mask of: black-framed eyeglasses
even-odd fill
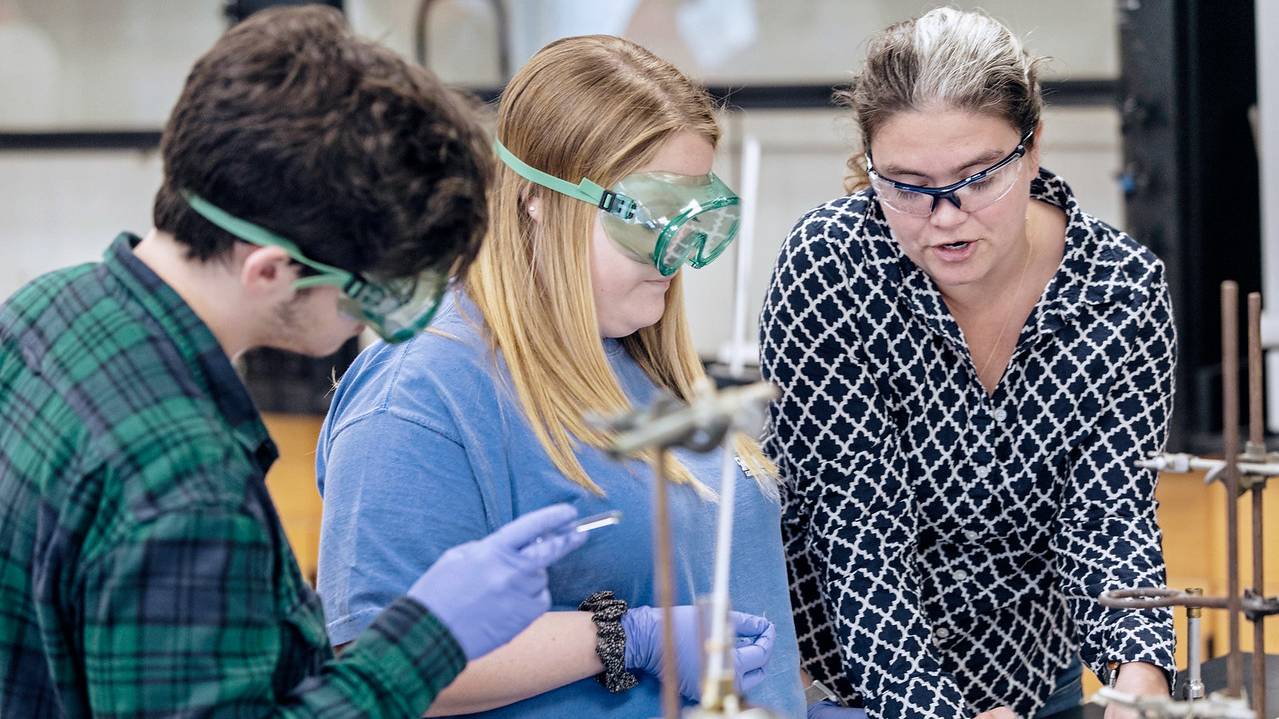
[[[870,152],[866,152],[867,171],[872,187],[881,203],[898,212],[919,217],[931,216],[941,200],[946,200],[962,211],[971,213],[987,208],[1005,197],[1016,183],[1020,173],[1020,161],[1027,152],[1026,146],[1033,135],[1033,131],[1026,134],[1014,150],[1004,158],[987,168],[947,186],[935,188],[904,183],[880,175],[874,168]]]

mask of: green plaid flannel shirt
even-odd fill
[[[0,717],[417,717],[466,662],[453,636],[421,605],[404,597],[392,604],[339,660],[331,651],[318,598],[303,580],[263,482],[277,452],[238,376],[211,333],[179,296],[132,254],[137,237],[124,234],[109,247],[103,262],[59,270],[26,285],[0,308]]]

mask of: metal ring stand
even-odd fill
[[[1177,606],[1186,607],[1190,638],[1188,698],[1182,702],[1167,698],[1136,697],[1105,687],[1092,699],[1097,704],[1130,707],[1142,717],[1213,717],[1249,719],[1264,715],[1266,701],[1264,661],[1264,617],[1279,613],[1279,597],[1264,597],[1264,552],[1263,492],[1268,478],[1279,474],[1279,455],[1267,454],[1264,442],[1264,408],[1260,325],[1261,295],[1253,292],[1248,298],[1249,439],[1242,453],[1239,448],[1238,325],[1238,284],[1227,280],[1221,286],[1223,422],[1224,459],[1210,459],[1184,454],[1163,453],[1137,463],[1140,467],[1166,472],[1205,471],[1205,483],[1221,479],[1226,489],[1227,525],[1227,597],[1205,597],[1200,589],[1179,590],[1150,587],[1102,592],[1099,602],[1110,608],[1131,609]],[[1201,609],[1225,609],[1229,614],[1229,648],[1226,692],[1204,698],[1200,671],[1202,663],[1198,639]],[[1238,562],[1238,499],[1246,492],[1251,494],[1253,571],[1251,589],[1241,592]],[[1240,629],[1241,616],[1252,622],[1254,640],[1251,705],[1243,693]]]
[[[644,450],[657,450],[654,465],[654,513],[656,585],[663,614],[664,669],[662,678],[663,718],[678,719],[680,715],[671,610],[674,600],[674,574],[670,550],[671,530],[666,490],[670,477],[668,467],[671,448],[682,447],[705,453],[722,446],[731,460],[732,439],[737,432],[757,433],[766,404],[777,395],[774,386],[763,382],[718,391],[708,382],[701,385],[687,404],[665,394],[651,405],[613,418],[593,418],[592,424],[615,435],[608,453],[618,459],[629,458]],[[711,637],[704,647],[702,667],[706,668],[701,705],[685,710],[685,718],[736,717],[740,719],[773,719],[776,715],[766,709],[746,707],[735,685],[735,667],[715,661],[728,639],[716,632],[727,625],[729,602],[726,571],[731,552],[732,501],[731,494],[736,472],[734,463],[721,484],[719,523],[721,530],[715,553],[717,570],[712,604]]]

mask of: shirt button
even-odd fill
[[[966,571],[961,569],[958,569],[953,572],[953,576],[955,580],[959,581],[963,581],[968,579],[969,575]]]
[[[945,640],[950,636],[950,632],[947,628],[943,627],[938,627],[933,630],[934,637],[938,640]]]
[[[993,415],[995,420],[1001,423],[1006,421],[1008,415],[1006,409],[1001,408],[994,411]]]
[[[990,473],[990,468],[985,466],[977,467],[975,471],[978,478],[985,479]]]
[[[976,542],[980,535],[976,530],[972,530],[970,529],[963,532],[965,538],[972,542]]]

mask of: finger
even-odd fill
[[[522,557],[538,568],[544,568],[558,561],[584,544],[588,538],[585,533],[570,531],[569,532],[543,536],[541,541],[534,541],[521,548],[518,552]]]
[[[739,688],[742,693],[746,693],[762,682],[765,677],[765,671],[761,668],[753,670],[742,675],[739,684]]]
[[[738,635],[755,637],[764,632],[767,627],[772,626],[770,621],[762,617],[745,613],[733,611],[730,615],[734,629],[734,633]]]
[[[523,515],[495,531],[491,538],[500,545],[514,551],[518,550],[542,535],[560,528],[578,516],[576,508],[568,504],[555,504]]]
[[[770,652],[766,649],[753,644],[746,647],[734,650],[736,666],[740,674],[759,669],[765,666],[769,658]]]
[[[767,654],[771,654],[772,649],[776,638],[776,628],[774,624],[769,622],[767,626],[761,633],[757,635],[753,643],[753,646],[762,647]]]

